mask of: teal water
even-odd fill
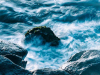
[[[67,61],[70,56],[80,51],[85,50],[100,49],[100,6],[99,0],[56,0],[13,0],[1,0],[0,3],[0,39],[6,40],[17,44],[28,50],[28,54],[25,59],[26,60],[28,61],[26,68],[26,69],[30,70],[34,70],[40,68],[51,68],[56,69],[60,67],[63,63]],[[61,38],[61,44],[57,47],[51,47],[46,44],[47,45],[42,46],[32,46],[31,44],[27,45],[24,45],[24,35],[27,31],[28,30],[38,26],[44,26],[44,25],[51,28],[57,37]],[[38,44],[40,40],[36,39],[35,40],[33,43],[35,43],[38,45]]]

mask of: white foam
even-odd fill
[[[28,61],[26,68],[26,69],[31,70],[35,70],[39,68],[56,68],[56,69],[60,67],[63,63],[67,61],[70,57],[71,56],[76,53],[83,50],[94,49],[100,49],[99,47],[100,45],[100,33],[96,33],[94,29],[95,29],[95,27],[100,25],[100,21],[92,20],[85,19],[84,21],[76,20],[72,22],[65,22],[57,20],[55,22],[55,18],[59,19],[63,19],[64,17],[65,16],[71,18],[69,19],[73,18],[70,16],[76,16],[84,13],[84,10],[80,11],[80,9],[73,6],[69,6],[65,7],[66,6],[60,6],[60,5],[56,8],[52,8],[56,5],[49,7],[44,7],[46,8],[40,7],[36,9],[23,8],[19,6],[15,6],[15,5],[9,3],[5,3],[4,6],[8,6],[12,8],[17,12],[21,12],[25,13],[29,15],[31,15],[38,16],[33,13],[35,13],[40,15],[43,14],[47,13],[51,14],[47,16],[45,20],[42,21],[44,22],[37,23],[31,22],[34,24],[30,25],[23,23],[8,24],[8,28],[4,28],[3,25],[7,24],[5,23],[0,23],[0,33],[2,33],[2,36],[0,36],[0,39],[7,40],[9,41],[17,44],[28,50],[28,54],[25,59],[26,60]],[[27,30],[32,29],[34,27],[39,26],[43,26],[45,25],[51,28],[57,37],[61,38],[61,43],[57,48],[48,46],[49,45],[41,46],[32,46],[31,44],[27,45],[27,46],[23,44],[24,36]],[[71,13],[72,13],[74,9],[78,11],[80,13],[70,14]],[[56,2],[65,2],[62,0],[55,0],[55,3]],[[51,0],[50,4],[54,2],[54,0]],[[58,14],[52,13],[51,13],[52,11],[57,13]],[[92,36],[92,34],[96,35],[98,36]],[[60,14],[58,13],[56,12],[60,12]],[[90,8],[86,9],[87,10]],[[37,41],[39,40],[38,38]],[[35,42],[37,43],[36,40]],[[70,0],[72,1],[74,0]],[[85,12],[86,14],[86,11]]]

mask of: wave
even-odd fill
[[[19,7],[19,10],[23,10],[22,11],[18,11],[18,8],[15,7],[17,6],[12,7],[3,5],[0,6],[1,7],[0,12],[1,13],[0,16],[0,20],[1,22],[10,23],[18,23],[18,22],[30,24],[35,23],[40,23],[47,19],[51,19],[55,21],[68,22],[72,22],[77,20],[79,21],[92,20],[96,20],[100,19],[99,15],[98,17],[99,11],[99,9],[95,7],[93,7],[93,3],[92,6],[86,7],[88,6],[84,6],[83,7],[84,3],[71,3],[73,2],[65,4],[64,4],[60,6],[61,5],[55,5],[48,8],[48,7],[43,8],[43,7],[36,9],[33,10],[33,9],[24,8],[24,11],[22,7]],[[87,5],[92,5],[88,3],[87,3],[84,4]],[[95,5],[100,5],[98,4],[97,4]],[[36,6],[38,6],[37,4]],[[66,6],[67,4],[67,8]],[[30,7],[29,5],[28,7]]]
[[[27,61],[28,59],[27,69],[32,70],[39,68],[49,67],[53,68],[57,68],[65,62],[69,57],[77,52],[84,50],[93,49],[99,49],[100,43],[100,19],[100,13],[99,4],[100,6],[99,0],[66,0],[68,1],[62,0],[48,0],[50,1],[44,0],[2,0],[0,3],[0,39],[6,40],[10,40],[9,41],[20,45],[26,49],[27,49],[29,53],[28,54],[26,58]],[[25,45],[23,44],[24,35],[27,31],[28,30],[34,28],[32,27],[40,26],[44,26],[44,25],[51,28],[56,35],[60,38],[61,38],[61,44],[56,48],[48,46],[47,44],[43,46],[32,46],[31,44]],[[37,39],[35,42],[35,43],[38,41],[41,39]]]

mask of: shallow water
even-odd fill
[[[34,70],[40,68],[51,68],[56,69],[60,67],[64,62],[66,62],[69,57],[74,54],[80,51],[85,50],[96,49],[100,49],[100,7],[99,9],[100,5],[99,0],[65,0],[41,0],[1,0],[0,3],[0,39],[7,40],[9,41],[17,44],[28,50],[28,54],[26,58],[24,59],[28,61],[26,68],[26,69],[30,70]],[[32,46],[31,44],[27,45],[24,45],[24,35],[27,31],[28,30],[34,28],[32,27],[40,26],[44,26],[44,25],[51,28],[57,37],[61,38],[61,44],[57,47],[51,47],[46,44],[47,45],[41,46]],[[34,43],[38,44],[37,40],[35,39],[36,40]]]

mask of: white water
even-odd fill
[[[96,49],[100,49],[100,13],[99,4],[99,0],[95,0],[93,4],[93,0],[67,0],[68,1],[62,0],[48,0],[50,1],[44,0],[25,0],[27,1],[23,0],[18,1],[14,0],[15,1],[8,0],[8,2],[4,0],[2,0],[0,3],[0,39],[7,40],[9,41],[17,44],[28,50],[28,54],[26,58],[24,59],[28,61],[26,68],[26,69],[30,70],[34,70],[40,68],[52,68],[56,69],[60,67],[64,62],[66,62],[69,57],[74,54],[80,51],[85,50]],[[47,45],[42,46],[38,46],[24,45],[23,41],[24,39],[24,34],[25,34],[27,30],[34,28],[32,27],[40,26],[44,26],[44,25],[51,28],[56,35],[57,36],[60,38],[61,38],[61,44],[57,47],[51,47]],[[2,14],[6,15],[7,16],[2,16]],[[83,6],[82,4],[83,1]],[[75,3],[77,4],[72,4]]]

